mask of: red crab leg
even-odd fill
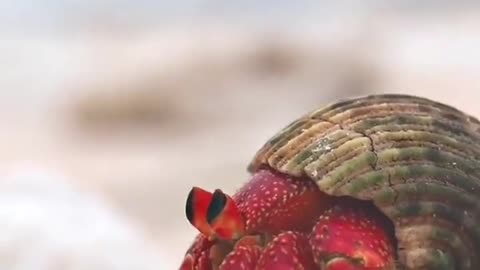
[[[214,243],[214,242],[210,240],[206,235],[202,234],[198,235],[193,243],[187,252],[183,261],[180,267],[180,270],[211,270],[211,265],[208,254],[209,256],[210,249]]]
[[[227,255],[218,270],[296,270],[315,269],[315,265],[307,236],[302,233],[288,231],[278,235],[262,250],[259,245],[250,239],[241,239],[236,245],[232,252]]]
[[[339,204],[326,211],[319,219],[310,236],[310,245],[312,246],[315,262],[324,269],[329,270],[360,270],[389,269],[392,265],[394,261],[394,249],[391,236],[388,233],[384,221],[381,216],[362,205],[355,206],[351,204]]]
[[[330,206],[330,200],[327,195],[321,193],[315,183],[309,179],[299,178],[292,177],[275,171],[269,168],[265,168],[256,172],[245,186],[233,197],[239,210],[245,218],[247,233],[267,233],[276,234],[282,231],[294,230],[297,231],[309,231],[315,223],[314,217],[318,217],[322,212]]]
[[[224,261],[219,265],[219,270],[255,270],[256,265],[262,251],[261,247],[255,242],[249,239],[245,241],[240,240],[229,254],[225,256]]]
[[[263,251],[255,269],[258,270],[293,270],[314,269],[315,267],[310,245],[309,246],[308,238],[302,233],[288,231],[280,234],[271,241]]]

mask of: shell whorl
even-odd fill
[[[256,171],[259,167],[267,165],[281,172],[295,176],[308,176],[315,181],[321,190],[335,196],[350,196],[363,200],[370,200],[393,222],[398,243],[398,260],[403,269],[480,269],[480,121],[452,107],[423,98],[403,95],[374,95],[335,103],[312,112],[293,122],[273,137],[260,149],[249,167],[250,172]]]

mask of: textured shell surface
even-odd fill
[[[413,96],[388,94],[384,95],[375,95],[342,101],[308,113],[283,129],[269,140],[258,152],[249,166],[249,171],[253,172],[263,166],[269,166],[281,172],[295,176],[307,176],[316,182],[320,190],[333,196],[349,196],[362,200],[372,201],[394,224],[397,241],[397,254],[400,268],[409,269],[480,269],[480,121],[452,107],[427,99]]]

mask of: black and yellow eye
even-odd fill
[[[208,207],[207,214],[207,222],[210,224],[214,222],[214,220],[220,216],[224,210],[227,203],[228,198],[227,197],[220,189],[216,189],[213,194],[212,198]]]

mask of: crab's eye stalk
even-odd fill
[[[229,196],[223,193],[221,190],[217,189],[213,194],[212,199],[208,208],[207,213],[207,221],[217,236],[223,239],[228,240],[237,239],[245,233],[245,224],[244,220],[239,211],[233,199]]]
[[[187,218],[192,225],[196,228],[203,234],[208,236],[212,236],[213,232],[210,226],[207,222],[207,210],[212,199],[212,193],[209,192],[197,187],[193,187],[189,194],[187,198],[185,211]]]

